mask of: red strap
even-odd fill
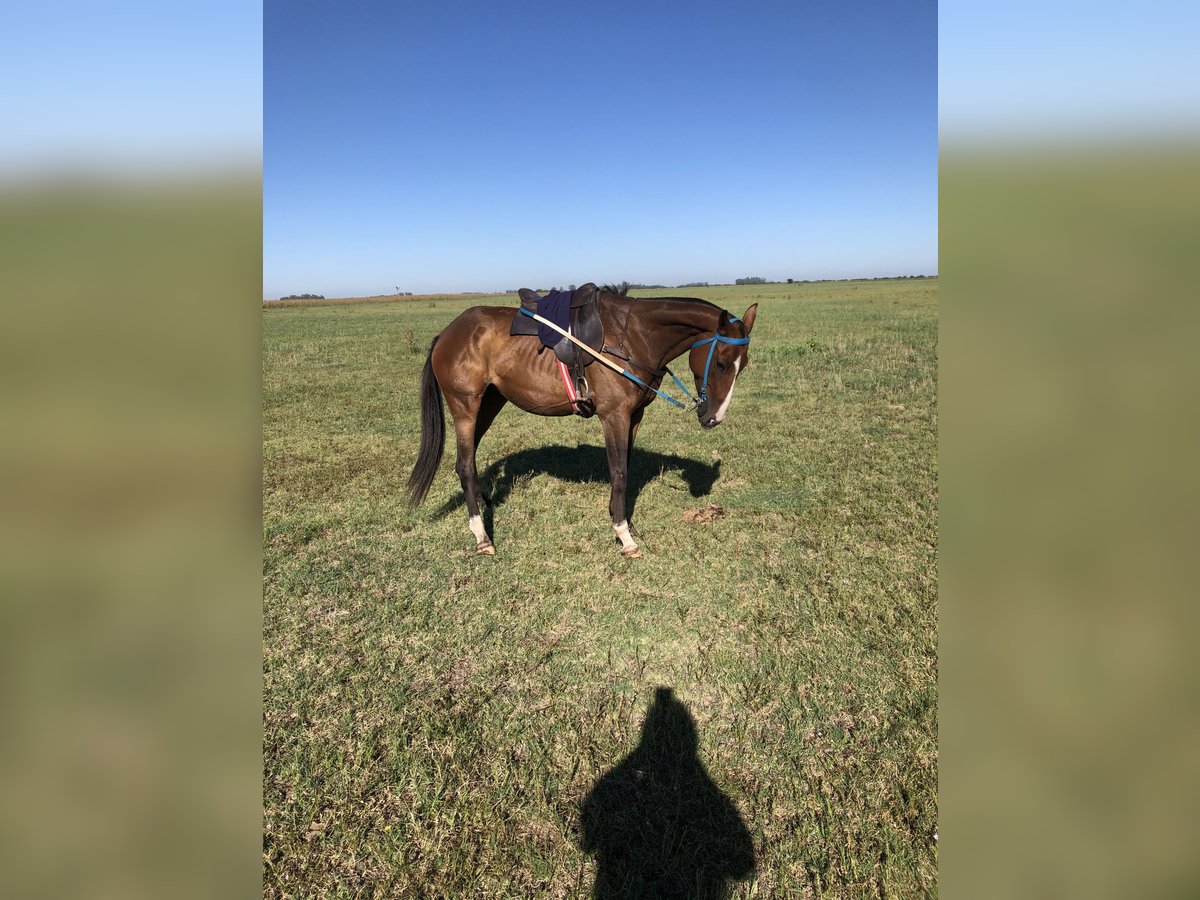
[[[564,363],[556,358],[556,362],[560,372],[569,401],[573,404],[578,399],[578,395],[575,389],[567,367]]]

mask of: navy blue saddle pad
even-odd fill
[[[544,297],[539,297],[537,303],[537,311],[540,316],[547,319],[566,331],[570,322],[572,291],[564,291],[552,290]],[[538,333],[539,339],[544,346],[552,348],[564,339],[562,335],[542,323],[538,323]]]

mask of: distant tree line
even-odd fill
[[[624,282],[613,284],[613,287],[619,290],[642,289],[667,289],[668,286],[661,284],[648,284]],[[573,291],[578,287],[574,284],[570,284],[565,289],[558,286],[552,286],[547,288],[539,287],[532,289],[539,294],[544,294],[554,291],[568,290]],[[507,289],[502,292],[508,294],[514,294],[518,292],[517,289]]]
[[[833,279],[808,279],[798,280],[791,278],[786,279],[787,284],[798,283],[807,284],[811,283],[834,282],[864,281],[924,279],[938,276],[920,275],[881,276],[869,278],[863,277]],[[734,281],[735,285],[752,285],[781,283],[755,276],[739,278]],[[709,286],[705,283],[689,283],[679,287]]]
[[[327,299],[322,295],[318,294],[304,293],[306,294],[284,296],[279,299],[283,300],[317,299]]]
[[[803,284],[833,282],[866,281],[893,280],[912,280],[919,279],[936,278],[936,275],[929,275],[921,274],[919,275],[879,276],[869,278],[863,277],[832,279],[817,279],[813,280],[807,279],[799,280],[787,279],[787,283],[799,283]]]
[[[881,276],[868,278],[864,277],[833,279],[802,279],[786,278],[786,284],[811,284],[816,283],[862,281],[897,280],[936,278],[938,275],[915,275]],[[774,281],[758,276],[748,276],[735,279],[735,285],[760,285],[785,283],[782,281]],[[653,289],[668,289],[667,285],[622,282],[613,286],[617,288],[648,290]],[[676,285],[675,288],[687,288],[721,286],[721,284],[714,285],[706,281],[693,281]],[[559,287],[544,288],[540,287],[535,289],[538,294],[545,294],[552,290],[563,290]],[[518,293],[516,289],[507,289],[502,293],[511,294]],[[574,291],[577,285],[571,284],[567,289]]]

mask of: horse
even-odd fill
[[[680,297],[633,298],[610,286],[601,287],[584,286],[595,291],[603,330],[603,345],[591,349],[629,364],[622,372],[599,364],[589,367],[592,401],[604,434],[611,489],[609,511],[621,555],[635,559],[643,555],[631,534],[626,509],[626,485],[632,448],[647,405],[658,396],[683,405],[659,389],[669,363],[689,351],[689,364],[697,390],[695,411],[701,427],[711,430],[726,419],[736,380],[749,364],[748,346],[758,307],[753,304],[739,317],[703,299]],[[535,415],[554,417],[576,414],[578,404],[568,398],[553,352],[543,354],[540,340],[510,334],[517,307],[475,306],[464,311],[433,338],[421,378],[421,436],[419,453],[408,483],[411,505],[422,503],[441,463],[445,440],[444,407],[448,405],[453,420],[457,452],[456,465],[478,554],[496,553],[481,516],[483,497],[478,484],[475,457],[480,442],[507,402]],[[686,392],[684,385],[670,372],[676,384]]]

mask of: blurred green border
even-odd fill
[[[943,296],[940,341],[941,563],[940,668],[942,885],[950,896],[1196,896],[1199,892],[1196,759],[1200,757],[1194,686],[1199,682],[1191,644],[1199,615],[1185,567],[1196,543],[1197,258],[1200,245],[1200,168],[1196,142],[1137,142],[1117,146],[1076,143],[1000,150],[943,144],[940,178],[940,241]]]
[[[12,896],[188,897],[245,895],[259,891],[261,804],[261,527],[260,450],[261,178],[253,169],[163,180],[51,179],[0,189],[0,291],[6,300],[0,338],[4,435],[0,448],[0,569],[5,600],[0,631],[6,675],[0,862]]]

